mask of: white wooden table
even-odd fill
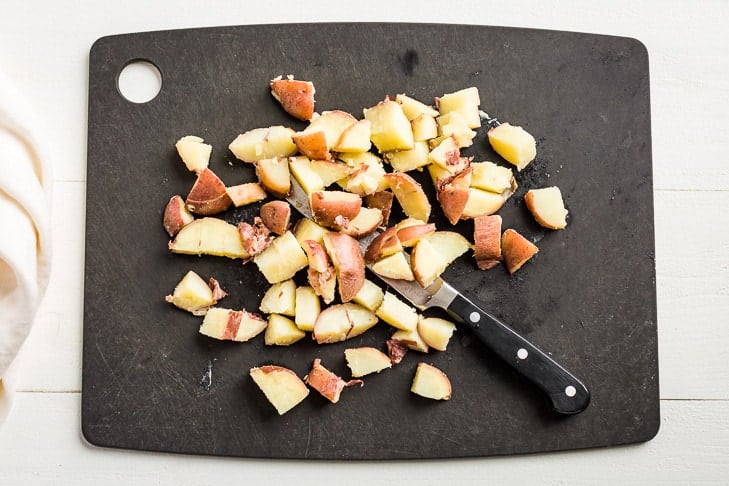
[[[59,484],[308,484],[333,483],[370,484],[406,482],[416,484],[486,483],[597,484],[729,484],[729,223],[729,171],[727,164],[729,140],[729,2],[719,0],[690,2],[614,0],[610,2],[570,1],[556,5],[535,1],[396,2],[318,2],[314,5],[289,0],[244,2],[219,0],[205,2],[183,1],[68,2],[4,0],[0,5],[0,66],[17,82],[47,123],[47,139],[54,150],[54,270],[48,293],[21,358],[20,388],[12,414],[0,430],[0,485]],[[82,308],[84,245],[86,110],[88,50],[95,39],[108,34],[187,27],[305,21],[344,21],[446,22],[556,29],[634,37],[646,44],[650,57],[662,426],[657,438],[645,444],[598,450],[465,460],[368,463],[226,459],[99,449],[85,444],[80,431]]]

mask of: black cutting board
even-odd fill
[[[659,429],[659,408],[648,58],[645,47],[635,39],[562,32],[479,26],[347,23],[224,27],[109,36],[96,41],[90,52],[82,422],[85,439],[96,445],[134,449],[251,457],[385,459],[479,456],[596,447],[650,440]],[[539,393],[463,330],[454,336],[447,352],[409,353],[402,364],[366,380],[364,388],[346,389],[339,404],[331,404],[314,392],[285,416],[278,416],[246,373],[253,366],[270,363],[288,366],[303,376],[317,356],[331,369],[348,378],[342,350],[357,345],[381,346],[391,331],[384,323],[351,342],[319,346],[307,339],[288,348],[265,347],[261,336],[248,343],[219,342],[198,334],[199,319],[172,307],[163,300],[188,269],[217,278],[230,295],[221,305],[255,310],[267,285],[254,266],[223,258],[171,255],[161,223],[163,208],[171,195],[186,194],[194,181],[177,156],[173,143],[182,135],[199,135],[214,146],[210,167],[229,185],[255,179],[251,167],[237,161],[226,147],[240,132],[280,123],[300,130],[304,125],[287,116],[268,93],[269,79],[290,73],[316,83],[317,111],[342,109],[361,117],[361,110],[392,94],[405,93],[424,101],[469,86],[478,86],[485,112],[524,127],[538,139],[538,158],[518,176],[519,190],[501,211],[505,226],[517,229],[540,246],[539,254],[512,277],[502,267],[478,272],[470,255],[457,260],[444,274],[457,288],[530,339],[582,379],[592,390],[592,404],[581,415],[556,416]],[[534,223],[522,200],[527,188],[559,185],[571,215],[565,231],[546,231]],[[136,58],[153,62],[163,74],[160,95],[146,104],[133,104],[121,97],[115,83],[122,67]],[[433,402],[408,392],[415,365],[422,359],[446,371],[454,387],[451,401]],[[504,162],[490,150],[482,127],[473,147],[463,151],[476,159]],[[252,220],[258,205],[223,214],[228,221]],[[472,222],[460,222],[455,229],[472,239]],[[445,230],[448,226],[438,208],[431,219]]]

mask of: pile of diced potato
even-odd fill
[[[425,288],[434,283],[452,262],[472,249],[477,268],[485,270],[504,262],[509,273],[515,272],[539,250],[532,242],[512,229],[502,230],[502,218],[496,213],[518,188],[512,168],[489,161],[476,161],[460,152],[474,144],[482,118],[478,88],[471,87],[435,98],[434,107],[401,93],[363,110],[361,119],[339,109],[315,113],[314,84],[289,77],[271,80],[271,93],[287,113],[309,124],[300,132],[284,126],[260,127],[238,135],[228,146],[237,159],[254,166],[258,181],[228,186],[208,167],[213,148],[197,136],[184,136],[175,144],[183,163],[198,177],[186,197],[174,195],[165,208],[163,226],[170,236],[169,248],[172,253],[221,256],[252,262],[271,285],[256,311],[228,309],[217,305],[227,294],[213,277],[207,282],[193,271],[186,274],[166,300],[182,309],[204,317],[199,332],[216,339],[247,341],[263,333],[266,345],[290,346],[310,334],[318,344],[340,342],[361,335],[381,321],[395,328],[384,352],[369,346],[344,350],[353,379],[347,382],[315,360],[304,381],[288,368],[272,365],[254,366],[249,374],[281,415],[302,401],[309,393],[308,385],[336,404],[344,387],[362,384],[361,376],[380,372],[400,362],[407,349],[426,353],[430,350],[444,351],[456,327],[450,320],[427,316],[366,278],[365,267],[384,277],[416,282]],[[536,140],[521,127],[495,123],[486,132],[492,149],[519,171],[535,160]],[[567,213],[558,187],[529,189],[524,200],[538,223],[547,228],[564,229]],[[452,390],[446,374],[431,365],[420,362],[410,388],[415,393],[432,399],[450,399]],[[454,230],[439,229],[430,221],[432,206],[423,188],[408,172],[428,171],[440,209],[452,226],[463,220],[473,220],[473,242]],[[287,197],[292,193],[292,177],[306,193],[312,218],[300,218],[295,224]],[[261,202],[259,214],[254,220],[230,224],[218,216],[228,209]],[[406,217],[399,221],[390,221],[392,206],[397,203]],[[359,242],[368,237],[366,249]]]

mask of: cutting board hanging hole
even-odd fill
[[[120,94],[128,101],[139,104],[146,103],[154,99],[158,94],[162,87],[162,75],[159,69],[151,62],[146,60],[138,59],[131,61],[124,66],[117,77],[117,88]]]

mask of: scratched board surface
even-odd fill
[[[650,440],[659,429],[659,411],[648,59],[644,46],[634,39],[573,33],[478,26],[356,23],[224,27],[109,36],[96,41],[90,52],[82,423],[84,435],[91,444],[119,448],[250,457],[371,459],[431,458],[523,453],[604,446]],[[290,347],[265,347],[261,336],[247,343],[220,342],[198,334],[201,319],[174,308],[164,300],[187,270],[217,278],[230,295],[220,305],[255,311],[268,285],[254,266],[225,258],[172,255],[161,223],[163,208],[172,194],[186,195],[194,180],[177,156],[174,144],[182,135],[199,135],[214,146],[210,166],[229,186],[256,179],[251,167],[236,160],[226,147],[240,132],[281,123],[300,131],[305,125],[286,115],[267,91],[270,78],[291,73],[316,83],[317,111],[342,109],[356,116],[388,95],[404,93],[429,103],[437,96],[471,86],[479,87],[483,111],[530,131],[537,138],[538,158],[516,177],[520,188],[501,210],[505,227],[515,228],[539,246],[539,254],[512,277],[501,267],[479,272],[470,254],[458,259],[444,274],[458,289],[546,351],[585,382],[593,395],[588,410],[566,418],[552,412],[543,396],[462,329],[455,334],[446,352],[409,353],[401,364],[365,380],[365,387],[345,389],[337,405],[314,393],[286,415],[279,417],[247,374],[251,366],[282,364],[304,377],[315,358],[348,379],[343,349],[366,345],[382,348],[392,329],[383,323],[350,342],[318,346],[308,338]],[[570,213],[567,230],[545,231],[533,221],[522,200],[528,188],[559,185]],[[122,68],[135,58],[151,61],[162,72],[162,91],[149,103],[130,103],[120,95],[115,82]],[[422,360],[445,370],[453,385],[452,400],[437,403],[414,395],[408,390],[416,366]],[[505,164],[489,147],[483,126],[466,155]],[[221,214],[229,222],[251,221],[260,206],[252,205]],[[451,229],[436,204],[431,219],[442,229]],[[472,240],[473,223],[465,220],[453,228]],[[414,174],[431,196],[432,186],[424,174]]]

